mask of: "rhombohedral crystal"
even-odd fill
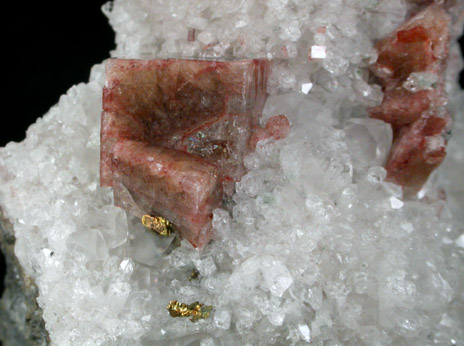
[[[211,222],[213,210],[220,206],[224,192],[230,195],[233,191],[233,185],[244,175],[243,158],[258,141],[270,137],[277,139],[283,138],[288,131],[289,123],[284,115],[272,118],[263,130],[258,123],[267,95],[267,81],[270,65],[269,60],[253,60],[229,62],[184,60],[131,60],[115,59],[108,62],[106,70],[106,80],[103,97],[103,107],[101,133],[101,186],[113,186],[115,197],[115,204],[128,210],[139,217],[146,214],[163,216],[175,224],[184,238],[188,239],[195,247],[203,247],[211,237]]]

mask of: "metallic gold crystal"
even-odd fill
[[[198,270],[194,269],[191,273],[188,279],[190,281],[191,281],[198,278],[199,274],[200,274]]]
[[[172,234],[175,230],[174,225],[169,221],[162,217],[158,216],[157,217],[148,215],[144,215],[141,220],[142,223],[146,228],[155,232],[159,235],[164,236],[168,236]]]
[[[170,302],[166,308],[169,312],[172,317],[193,317],[190,319],[192,322],[196,322],[201,319],[205,319],[209,317],[213,307],[202,304],[195,302],[189,305],[184,303],[180,303],[175,300]]]

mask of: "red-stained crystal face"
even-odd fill
[[[435,59],[433,53],[432,42],[425,27],[421,25],[417,25],[412,28],[398,31],[392,40],[383,41],[377,46],[380,52],[377,64],[378,64],[391,71],[391,78],[403,80],[408,77],[411,73],[424,71],[429,65],[433,63]]]
[[[412,72],[434,71],[438,72],[442,70],[443,64],[448,54],[449,30],[450,19],[441,6],[435,5],[431,5],[417,14],[406,22],[389,36],[378,42],[376,46],[379,55],[377,61],[371,68],[374,74],[381,78],[387,90],[394,88],[408,77]]]
[[[434,91],[428,90],[423,90],[413,93],[401,87],[392,90],[385,93],[383,101],[381,105],[374,107],[370,109],[370,114],[372,118],[379,119],[391,124],[394,129],[399,129],[404,126],[412,123],[421,117],[422,113],[430,108]]]
[[[432,171],[441,164],[446,155],[446,142],[443,135],[449,126],[450,120],[449,116],[441,117],[431,115],[422,117],[410,126],[403,128],[397,138],[391,151],[387,166],[388,175],[390,180],[400,185],[405,186],[406,190],[414,192],[420,189],[425,182]]]
[[[256,148],[257,142],[271,138],[278,140],[284,138],[287,136],[290,130],[290,125],[288,119],[285,115],[275,115],[268,119],[266,123],[265,128],[261,129],[256,129],[251,136],[249,144],[252,149]]]
[[[258,60],[223,62],[187,60],[131,60],[111,59],[107,65],[107,77],[103,95],[103,108],[101,134],[101,186],[113,186],[116,204],[139,216],[146,214],[163,216],[175,224],[183,236],[195,246],[203,247],[211,237],[211,212],[221,204],[223,193],[223,183],[238,181],[244,173],[243,157],[249,149],[248,144],[252,132],[257,125],[266,97],[266,85],[269,68],[269,60]]]
[[[371,67],[372,72],[377,76],[383,86],[384,96],[382,104],[370,109],[370,116],[390,123],[395,131],[395,137],[387,165],[388,179],[405,187],[406,191],[414,192],[420,189],[430,174],[443,160],[446,154],[446,142],[444,135],[450,121],[443,107],[446,103],[446,95],[444,91],[444,73],[446,58],[448,54],[449,28],[450,18],[441,6],[432,4],[406,22],[388,37],[380,41],[376,46],[379,53],[378,61]]]

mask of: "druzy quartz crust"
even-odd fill
[[[102,7],[116,33],[116,46],[110,58],[92,69],[89,82],[72,87],[53,109],[28,129],[26,140],[0,148],[0,204],[2,220],[8,220],[8,239],[16,239],[7,254],[16,257],[31,285],[41,311],[15,331],[42,321],[51,345],[354,345],[461,345],[464,341],[464,213],[464,116],[464,94],[456,79],[464,63],[457,42],[464,22],[464,0],[234,0],[226,1],[116,0]],[[10,294],[1,298],[0,307],[13,318],[0,322],[0,338],[12,336],[4,329],[27,313],[10,313],[7,308],[23,304]],[[5,344],[19,343],[6,338]]]

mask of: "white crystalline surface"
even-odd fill
[[[287,114],[293,130],[285,140],[260,142],[256,151],[245,159],[249,171],[237,185],[233,201],[214,212],[215,240],[200,254],[186,242],[167,255],[163,253],[172,239],[160,239],[146,232],[138,221],[113,205],[111,189],[99,187],[99,134],[104,65],[95,65],[89,83],[73,86],[43,118],[29,128],[26,140],[0,148],[0,206],[15,228],[17,240],[15,251],[22,265],[38,284],[40,305],[53,345],[306,345],[455,345],[464,343],[463,207],[464,134],[463,95],[454,81],[462,63],[456,44],[452,44],[446,85],[451,98],[449,107],[456,118],[447,161],[432,177],[417,201],[404,198],[399,187],[385,182],[384,164],[391,142],[391,128],[378,120],[366,119],[366,107],[380,102],[383,96],[378,86],[367,83],[367,66],[377,58],[372,41],[394,30],[412,10],[403,0],[202,0],[182,1],[160,0],[118,0],[104,8],[116,32],[117,48],[111,55],[121,57],[266,57],[275,59],[269,86],[270,95],[264,110],[263,122],[274,114]],[[182,318],[171,318],[165,309],[170,299],[188,303],[196,301],[215,306],[210,318],[194,323]],[[313,46],[325,48],[325,58],[308,60]],[[188,30],[196,31],[196,41],[187,42]],[[195,268],[200,274],[197,280],[187,280]]]

